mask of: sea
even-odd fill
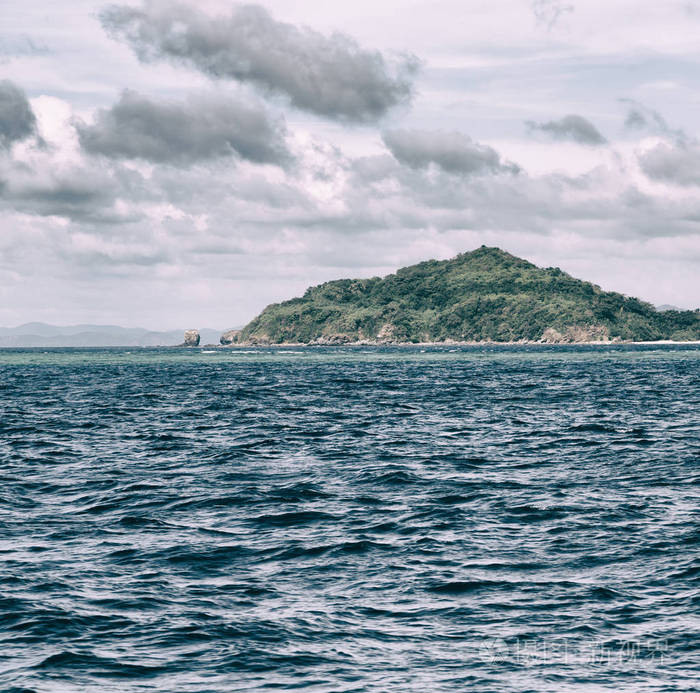
[[[92,349],[0,349],[0,690],[14,693],[160,691],[488,692],[699,691],[700,679],[700,345],[667,345]]]

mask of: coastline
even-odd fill
[[[363,346],[368,347],[444,347],[455,346],[459,347],[470,346],[546,346],[550,347],[587,345],[596,346],[645,345],[700,345],[700,340],[678,341],[674,340],[632,341],[620,340],[616,341],[610,340],[559,342],[546,342],[529,340],[507,341],[458,341],[424,342],[389,342],[363,341],[331,343],[288,342],[272,343],[257,343],[247,342],[213,345],[203,345],[209,348],[214,347],[227,349],[232,348],[313,347],[326,347],[330,346],[351,347]]]
[[[136,351],[151,349],[184,349],[189,350],[213,349],[222,350],[227,349],[278,348],[345,347],[389,347],[402,348],[419,347],[426,348],[447,347],[532,346],[555,347],[588,346],[693,346],[700,346],[700,340],[679,341],[675,340],[633,341],[586,341],[550,343],[546,342],[521,340],[508,342],[482,341],[406,342],[376,342],[362,341],[328,344],[291,342],[275,343],[244,343],[189,345],[180,344],[174,345],[103,345],[81,346],[68,345],[62,346],[44,346],[0,345],[0,351],[24,350],[33,351],[43,351],[60,349],[83,350],[118,349],[132,349]]]

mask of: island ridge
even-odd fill
[[[557,268],[542,268],[497,248],[484,246],[445,261],[431,260],[401,269],[383,278],[335,280],[309,288],[302,297],[270,305],[241,330],[232,330],[221,335],[221,343],[227,345],[304,344],[314,345],[355,343],[374,344],[445,342],[535,342],[554,343],[663,340],[686,341],[700,340],[700,311],[658,310],[649,303],[614,292],[604,291],[597,285],[574,278]]]

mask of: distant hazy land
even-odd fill
[[[147,347],[160,346],[174,346],[183,343],[184,329],[164,331],[155,331],[144,328],[128,328],[111,325],[100,325],[84,324],[69,326],[58,326],[37,322],[33,322],[10,328],[0,326],[0,347],[98,347],[121,346]],[[221,330],[211,329],[200,329],[201,344],[219,343]]]

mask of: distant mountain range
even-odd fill
[[[9,328],[0,327],[0,347],[90,347],[113,346],[174,346],[183,343],[184,330],[154,331],[143,328],[127,328],[111,325],[99,325],[85,324],[69,326],[58,326],[36,322]],[[222,330],[208,329],[200,329],[200,344],[218,344]]]
[[[482,247],[445,261],[432,260],[401,269],[383,278],[335,280],[309,288],[302,297],[271,305],[240,331],[222,336],[222,343],[241,344],[270,344],[291,343],[314,344],[434,342],[512,342],[519,341],[552,343],[669,340],[685,341],[700,340],[700,311],[659,310],[649,303],[614,292],[608,292],[591,283],[577,279],[556,268],[542,268],[497,248]]]

